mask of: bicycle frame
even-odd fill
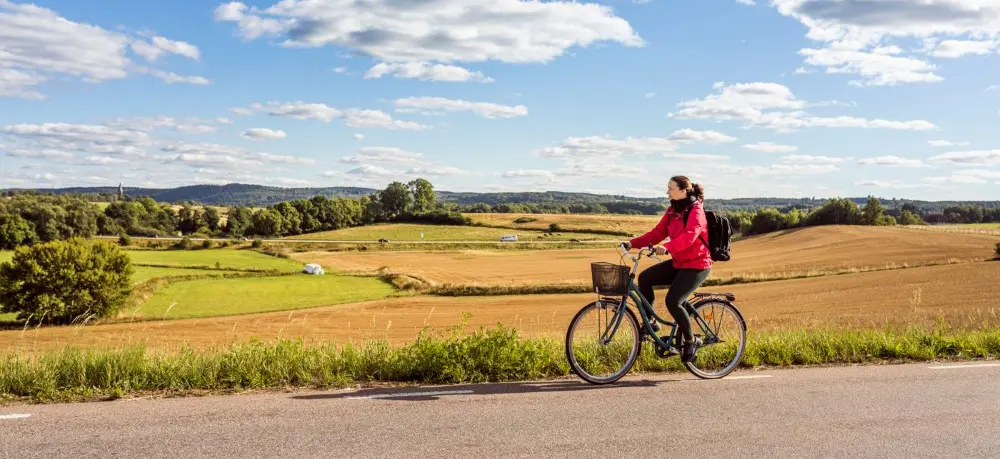
[[[623,257],[628,256],[634,262],[629,275],[629,281],[626,292],[619,301],[622,307],[618,308],[608,325],[615,324],[606,338],[607,330],[602,335],[602,341],[607,344],[616,333],[627,308],[627,300],[631,298],[636,305],[642,319],[642,326],[647,334],[657,347],[667,350],[674,347],[670,344],[662,340],[650,326],[650,317],[660,323],[671,327],[670,332],[667,338],[669,342],[674,342],[678,326],[676,322],[666,320],[658,315],[653,307],[639,290],[636,284],[636,272],[638,268],[638,263],[644,249],[640,249],[638,256],[632,256],[619,245],[619,251]],[[693,321],[697,323],[706,337],[712,335],[711,343],[719,338],[704,319],[694,308],[689,301],[685,298],[684,305]],[[649,257],[660,258],[653,256],[651,250]],[[705,339],[705,345],[711,342]]]

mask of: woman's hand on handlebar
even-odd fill
[[[657,246],[653,248],[656,255],[664,255],[668,252],[664,246]]]

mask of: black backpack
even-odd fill
[[[708,241],[699,235],[699,238],[709,249],[712,261],[729,261],[731,257],[730,245],[732,234],[732,228],[729,219],[724,215],[711,211],[706,211]],[[690,206],[684,216],[684,224],[686,228],[688,217],[693,206]]]

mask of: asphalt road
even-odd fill
[[[591,386],[573,379],[546,382],[317,392],[280,393],[192,398],[126,400],[101,403],[9,406],[0,409],[0,458],[181,458],[478,457],[696,457],[936,457],[1000,457],[1000,361],[965,364],[927,364],[784,370],[735,373],[724,380],[702,381],[685,374],[630,377],[613,386]]]

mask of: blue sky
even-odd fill
[[[710,197],[878,196],[925,199],[1000,199],[1000,12],[990,0],[673,0],[578,2],[499,0],[366,1],[342,0],[223,2],[42,1],[27,3],[0,0],[0,187],[127,186],[164,187],[238,182],[285,186],[381,186],[422,176],[444,191],[581,191],[662,197],[668,177],[683,173],[704,184]]]

